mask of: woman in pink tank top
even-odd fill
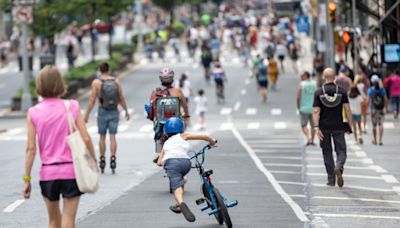
[[[36,139],[37,139],[41,163],[40,172],[40,185],[43,198],[46,204],[49,216],[49,227],[66,227],[71,228],[75,227],[75,219],[81,193],[76,182],[71,151],[66,141],[66,137],[70,134],[68,126],[67,115],[67,111],[63,100],[59,98],[65,93],[66,87],[63,78],[58,69],[49,65],[40,70],[36,80],[37,94],[44,98],[42,102],[29,109],[27,116],[28,134],[24,181],[25,181],[23,193],[26,199],[30,198],[31,190],[30,176],[36,153]],[[72,99],[69,103],[71,112],[76,122],[77,127],[92,157],[96,161],[93,144],[86,128],[83,117],[80,112],[79,103]],[[63,198],[63,210],[61,213],[59,202],[61,194]]]

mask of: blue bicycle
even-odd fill
[[[210,209],[212,210],[208,212],[208,216],[214,215],[218,223],[221,225],[224,223],[228,228],[232,228],[232,223],[227,209],[238,205],[238,201],[236,200],[229,202],[223,196],[219,190],[212,184],[210,176],[214,173],[211,169],[207,170],[203,167],[205,160],[205,151],[212,148],[209,146],[204,146],[200,152],[196,153],[190,158],[195,161],[191,168],[196,168],[201,178],[202,184],[201,191],[204,196],[204,198],[197,199],[195,204],[200,205],[206,202],[206,205],[200,210],[203,211]]]

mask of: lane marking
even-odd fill
[[[362,162],[362,163],[367,164],[373,164],[373,160],[369,158],[365,158],[367,159],[363,159]]]
[[[244,95],[248,92],[244,89],[241,90],[241,95]]]
[[[241,182],[240,181],[230,180],[231,181],[227,180],[229,181],[217,181],[218,184],[241,184]]]
[[[220,111],[220,115],[230,115],[232,111],[232,109],[230,108],[222,108]]]
[[[17,200],[8,206],[3,210],[3,213],[10,213],[12,212],[19,206],[26,201],[24,199],[20,199],[18,200]]]
[[[340,197],[322,196],[312,196],[311,199],[318,199],[335,200],[354,200],[366,202],[374,202],[387,203],[400,204],[400,201],[388,200],[384,200],[368,198],[360,198],[344,197]],[[290,195],[291,197],[298,198],[305,198],[305,195]]]
[[[302,158],[303,157],[295,156],[259,156],[259,158],[266,159],[276,159],[291,160],[301,160]]]
[[[392,175],[381,175],[381,176],[385,182],[390,183],[399,183],[399,181]]]
[[[370,165],[369,167],[374,170],[378,173],[387,173],[387,171],[381,167],[377,165]]]
[[[257,113],[257,109],[255,108],[247,108],[246,111],[246,115],[256,115]]]
[[[375,180],[384,180],[383,176],[385,175],[379,176],[375,176],[359,175],[345,174],[344,177],[347,178],[357,178]],[[300,174],[302,173],[292,171],[282,170],[270,170],[271,173],[291,174]],[[306,175],[311,176],[325,176],[328,174],[324,173],[321,173],[307,172]],[[390,183],[396,183],[394,182],[387,182]]]
[[[355,151],[355,155],[358,157],[363,157],[363,158],[367,157],[366,153],[363,151]]]
[[[278,108],[273,108],[270,113],[272,114],[270,115],[276,115],[274,116],[281,115],[282,114],[282,110]]]
[[[301,171],[296,172],[294,171],[288,171],[274,170],[270,170],[271,173],[276,174],[293,174],[293,175],[295,174],[302,175]]]
[[[143,125],[139,130],[141,132],[149,132],[153,131],[154,126],[151,124],[145,124],[147,125]]]
[[[350,145],[350,149],[356,151],[362,151],[362,148],[360,146],[353,144],[355,145]]]
[[[393,187],[393,189],[389,189],[375,188],[362,186],[346,185],[345,184],[344,188],[349,189],[354,189],[367,191],[384,192],[388,193],[393,192],[400,192],[400,186],[398,187]],[[307,185],[307,183],[301,182],[280,181],[279,181],[278,183],[283,184],[294,185],[298,185],[303,186]],[[326,188],[328,187],[324,184],[311,184],[311,186],[315,187],[319,187]]]
[[[279,144],[289,144],[294,145],[292,144],[298,145],[299,143],[297,139],[281,139],[277,138],[273,139],[268,139],[268,137],[267,136],[265,140],[247,140],[248,143],[252,145],[257,145],[261,144],[262,145]],[[300,146],[296,146],[299,148],[300,148]]]
[[[24,132],[24,128],[13,128],[15,129],[8,130],[7,133],[8,136],[11,136],[20,134]]]
[[[259,170],[264,174],[275,190],[282,198],[292,209],[300,221],[305,222],[309,222],[308,218],[302,209],[285,191],[280,185],[272,174],[263,164],[256,154],[243,138],[239,132],[235,127],[232,127],[232,132],[236,138],[243,147],[248,153],[251,158]]]
[[[275,122],[274,124],[274,128],[277,129],[286,129],[287,127],[287,126],[286,122]]]
[[[300,164],[296,164],[280,163],[263,163],[264,165],[269,166],[284,167],[302,167],[304,166]]]
[[[335,217],[346,218],[344,217],[353,218],[361,218],[378,219],[387,219],[400,220],[400,217],[392,216],[387,216],[371,215],[353,214],[334,214],[318,213],[314,213],[311,215],[315,216],[326,217]]]
[[[252,130],[261,128],[260,127],[260,123],[258,122],[252,122],[247,125],[247,129]]]
[[[253,151],[256,153],[267,153],[267,154],[269,153],[273,154],[275,153],[281,155],[285,153],[294,154],[298,154],[299,152],[300,151],[295,151],[291,150],[293,151],[288,150],[282,151],[282,149],[273,149],[271,148],[267,149],[259,148],[261,149],[255,148],[253,148]],[[258,156],[262,158],[264,156]]]
[[[240,59],[238,57],[234,57],[236,58],[233,58],[232,62],[236,64],[239,64],[240,63]]]
[[[234,105],[234,110],[237,111],[238,111],[241,105],[241,103],[240,102],[236,102],[235,107]]]
[[[395,127],[394,123],[392,122],[384,122],[383,125],[384,128],[387,129],[394,129]]]
[[[221,125],[219,129],[219,130],[223,131],[232,130],[233,125],[231,124],[233,123],[225,123],[221,124]]]
[[[126,131],[129,127],[129,125],[127,124],[120,124],[122,125],[118,126],[118,132],[122,132]]]
[[[248,79],[246,79],[245,82],[246,85],[250,84],[250,80]]]

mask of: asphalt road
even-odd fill
[[[206,167],[214,170],[213,181],[229,200],[239,200],[239,205],[229,210],[235,227],[377,227],[400,227],[400,185],[398,181],[400,174],[398,150],[399,146],[400,122],[388,117],[385,122],[386,130],[383,146],[371,146],[370,129],[365,137],[365,145],[355,145],[352,138],[348,136],[348,161],[345,167],[345,185],[343,189],[325,186],[326,179],[321,152],[318,146],[304,148],[304,144],[295,107],[295,90],[299,79],[287,62],[287,72],[280,77],[277,91],[271,91],[267,104],[262,104],[257,91],[254,78],[249,78],[249,70],[240,64],[234,54],[225,53],[223,64],[228,75],[227,92],[228,98],[225,105],[217,105],[214,94],[214,88],[203,81],[201,68],[195,63],[177,63],[172,65],[176,73],[188,72],[195,92],[202,87],[209,99],[209,110],[206,116],[207,122],[206,132],[219,139],[220,146],[208,152]],[[156,62],[146,64],[137,71],[122,79],[132,117],[131,122],[121,121],[120,126],[117,175],[111,175],[109,169],[101,178],[101,189],[96,195],[83,195],[78,214],[78,227],[220,227],[213,218],[200,211],[193,201],[201,196],[199,190],[199,179],[193,169],[188,178],[186,200],[198,219],[192,224],[187,223],[181,215],[172,214],[167,207],[174,202],[168,191],[168,182],[160,168],[154,166],[150,161],[154,157],[150,122],[144,118],[143,105],[148,99],[151,90],[158,82],[157,73],[166,63]],[[0,168],[2,188],[0,192],[0,227],[46,227],[47,219],[38,184],[37,173],[39,163],[37,158],[33,173],[33,194],[31,199],[22,201],[20,176],[23,172],[24,147],[26,130],[23,119],[11,120],[0,119],[0,125],[9,126],[8,132],[0,135],[0,147],[4,149]],[[94,114],[88,126],[96,144],[97,140]],[[191,131],[196,132],[196,118],[193,112]],[[309,67],[309,57],[301,60],[301,67]],[[86,101],[81,101],[81,108],[86,109]],[[202,144],[193,143],[193,148],[198,149]]]

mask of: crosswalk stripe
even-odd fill
[[[222,108],[220,111],[220,115],[230,115],[232,111],[232,109],[230,108]]]
[[[241,92],[242,95],[244,95],[248,92],[244,89],[242,89]]]
[[[282,110],[278,108],[275,108],[271,109],[271,115],[276,115],[274,116],[278,115],[281,115],[282,114]]]
[[[381,175],[384,181],[388,183],[399,183],[399,181],[392,175]]]
[[[153,125],[151,124],[145,124],[147,125],[143,125],[139,130],[141,132],[151,132],[153,129]]]
[[[97,126],[93,125],[95,126],[92,126],[88,128],[88,132],[91,134],[97,133],[98,129]]]
[[[221,124],[221,125],[219,129],[219,130],[223,131],[230,130],[233,128],[233,124],[231,123],[225,123]]]
[[[241,105],[241,103],[240,102],[236,102],[235,107],[234,105],[234,110],[237,111],[238,111]]]
[[[384,128],[387,129],[394,129],[395,127],[394,123],[392,122],[384,122],[383,125]]]
[[[249,129],[259,129],[260,127],[260,123],[256,122],[252,122],[248,124],[247,127]]]
[[[249,108],[247,109],[246,110],[246,115],[256,115],[257,113],[257,109],[253,108]]]
[[[123,132],[127,130],[129,127],[129,125],[127,124],[122,124],[118,127],[118,131],[121,132]]]
[[[274,128],[277,129],[286,129],[287,127],[287,126],[286,122],[275,122],[274,124]]]

